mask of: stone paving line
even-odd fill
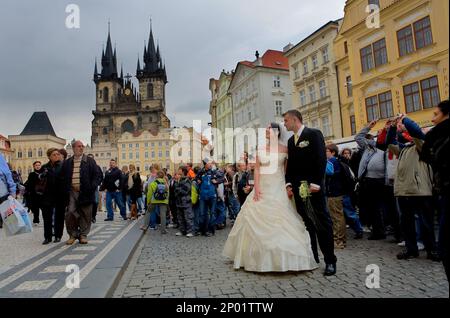
[[[103,222],[100,218],[104,216],[99,214],[97,223],[92,226],[91,232],[88,237],[89,245],[81,245],[76,243],[72,246],[65,245],[64,241],[58,244],[41,245],[41,240],[37,238],[44,231],[38,227],[32,233],[11,237],[9,241],[14,243],[14,237],[17,241],[16,245],[43,247],[35,250],[27,249],[33,253],[21,255],[19,264],[9,263],[2,258],[2,265],[6,270],[0,273],[0,297],[11,297],[15,298],[30,297],[46,298],[51,297],[67,297],[72,292],[65,287],[66,278],[71,274],[66,272],[68,265],[77,265],[80,270],[81,287],[83,284],[83,280],[92,270],[111,250],[136,223],[119,220],[112,222]],[[7,242],[3,240],[0,244],[2,250],[13,252]],[[111,239],[104,239],[106,231]]]
[[[222,249],[230,229],[228,225],[226,230],[216,231],[216,236],[210,238],[200,237],[188,238],[175,236],[177,230],[169,228],[169,234],[163,236],[157,231],[148,231],[136,250],[125,273],[113,294],[114,298],[242,298],[356,298],[448,298],[449,292],[448,285],[442,264],[427,260],[424,251],[418,259],[403,261],[396,260],[396,254],[402,249],[396,244],[382,241],[354,240],[352,231],[348,232],[348,247],[343,250],[335,250],[338,260],[336,276],[326,277],[322,275],[324,265],[322,261],[319,269],[311,272],[265,273],[253,273],[232,269],[232,263],[221,256]],[[372,271],[366,272],[366,266],[376,264],[380,270],[380,288],[368,289],[365,282]]]

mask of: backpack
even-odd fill
[[[155,180],[155,181],[157,185],[156,190],[154,194],[154,199],[159,201],[163,201],[167,199],[168,191],[167,191],[165,183],[162,183],[157,180]]]
[[[38,174],[38,176],[37,181],[35,185],[34,190],[37,195],[43,195],[47,187],[47,171],[43,171],[45,172]]]
[[[342,171],[341,176],[342,174],[342,186],[345,194],[351,193],[355,191],[355,189],[357,181],[355,175],[349,165],[341,161],[339,161],[340,165],[341,165]]]
[[[192,182],[191,195],[191,201],[194,206],[198,201],[198,197],[199,197],[197,185],[195,182]]]

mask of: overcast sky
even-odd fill
[[[95,107],[95,86],[92,80],[95,57],[100,62],[102,47],[106,43],[109,18],[111,22],[111,34],[113,45],[117,44],[118,65],[123,64],[125,73],[135,74],[138,53],[142,59],[144,42],[149,36],[150,17],[152,18],[154,35],[159,41],[168,76],[166,95],[167,114],[174,126],[192,126],[192,120],[201,119],[205,125],[211,120],[208,112],[210,94],[208,88],[210,77],[218,78],[222,69],[232,70],[240,60],[253,60],[255,51],[262,53],[268,49],[281,49],[290,42],[295,44],[327,22],[342,17],[345,0],[280,0],[267,2],[259,0],[171,0],[160,1],[138,0],[121,1],[111,0],[28,0],[0,0],[0,134],[7,135],[19,134],[34,111],[47,111],[57,135],[68,140],[75,138],[90,142],[92,111]],[[73,3],[80,7],[80,29],[67,29],[65,23],[67,15],[66,6]]]

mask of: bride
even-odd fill
[[[253,190],[246,199],[224,246],[223,255],[233,261],[235,269],[243,268],[247,271],[262,272],[310,271],[317,268],[311,248],[310,237],[302,219],[289,199],[285,189],[285,164],[287,157],[287,148],[279,142],[277,153],[271,153],[271,158],[275,155],[278,159],[275,172],[268,174],[261,173],[265,164],[257,157],[255,172],[255,185]],[[266,128],[266,140],[280,138],[280,125],[273,123]]]

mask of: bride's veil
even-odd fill
[[[293,136],[293,132],[291,132],[287,131],[286,126],[285,128],[284,122],[280,122],[282,123],[279,123],[280,129],[280,143],[284,145],[285,146],[287,146],[288,140]]]

